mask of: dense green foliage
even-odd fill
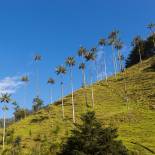
[[[154,42],[155,38],[155,34],[150,36],[145,40],[141,40],[141,54],[142,60],[144,60],[155,55],[155,44]],[[139,63],[140,60],[139,59],[138,46],[135,46],[131,51],[126,61],[126,66],[127,68],[135,64]]]
[[[72,134],[67,140],[67,141],[62,147],[61,153],[58,153],[58,155],[105,155],[109,154],[116,155],[125,155],[129,154],[126,152],[128,152],[124,145],[123,145],[121,141],[115,139],[118,137],[117,132],[117,130],[110,127],[104,128],[102,128],[102,126],[100,122],[96,119],[95,114],[94,112],[89,112],[81,116],[82,123],[81,125],[79,124],[75,124],[75,128],[72,130]]]

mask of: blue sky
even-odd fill
[[[145,25],[151,22],[155,22],[155,10],[154,12],[155,0],[149,0],[148,1],[142,0],[88,0],[12,0],[7,0],[3,1],[0,1],[0,77],[0,94],[6,89],[13,93],[12,99],[13,97],[22,106],[29,108],[32,106],[32,101],[35,94],[35,82],[33,56],[37,51],[42,55],[43,59],[39,65],[40,75],[40,83],[41,97],[45,102],[45,104],[49,103],[49,86],[45,83],[50,76],[56,79],[57,84],[54,87],[54,100],[57,100],[60,96],[60,88],[59,81],[54,72],[54,68],[58,65],[63,64],[66,57],[69,56],[74,56],[80,45],[90,48],[96,45],[100,37],[107,37],[108,33],[114,29],[119,29],[121,38],[125,44],[125,48],[123,49],[124,55],[128,54],[131,40],[135,35],[139,34],[144,37],[148,36],[148,31]],[[27,89],[27,104],[24,103],[24,86],[20,82],[18,78],[25,74],[28,74],[30,78],[30,82]],[[75,89],[79,88],[81,84],[81,72],[78,71],[76,66],[76,70],[74,73]],[[109,75],[112,71],[110,48],[106,48],[105,51],[106,52],[108,69]],[[70,90],[68,84],[69,78],[68,73],[65,78],[65,94],[69,94]],[[12,107],[10,107],[9,116],[13,113]],[[0,117],[2,111],[0,109]]]

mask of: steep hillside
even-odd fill
[[[119,139],[123,140],[124,144],[131,150],[133,150],[141,155],[152,155],[151,151],[155,151],[155,71],[150,68],[151,63],[155,62],[155,57],[153,57],[145,61],[144,61],[142,65],[136,65],[128,69],[127,69],[125,73],[121,73],[117,75],[117,80],[113,77],[108,78],[108,83],[105,81],[100,81],[93,85],[94,89],[95,101],[95,110],[97,117],[105,126],[110,125],[118,128],[119,134]],[[48,107],[32,115],[21,121],[10,126],[7,130],[8,133],[7,140],[11,139],[10,133],[14,131],[13,138],[15,138],[19,135],[22,139],[22,146],[23,152],[22,154],[26,153],[28,154],[32,148],[38,149],[42,149],[46,150],[50,147],[52,151],[59,149],[59,146],[64,139],[69,135],[71,127],[74,127],[72,123],[72,114],[71,97],[70,95],[65,98],[64,106],[65,104],[65,120],[62,120],[61,107],[61,101],[56,102],[55,104]],[[78,123],[80,115],[88,110],[91,110],[91,86],[87,87],[88,102],[90,107],[87,109],[85,105],[84,90],[80,89],[74,93],[75,100],[76,120]],[[124,90],[126,82],[126,92]],[[8,148],[11,146],[8,144]]]

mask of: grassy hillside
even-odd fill
[[[93,85],[94,89],[95,101],[95,110],[97,117],[105,126],[110,125],[118,128],[119,137],[130,150],[133,150],[141,155],[149,155],[153,154],[147,150],[148,148],[155,152],[155,109],[152,108],[155,107],[155,72],[150,68],[150,64],[155,61],[155,57],[153,57],[145,61],[144,61],[142,65],[136,65],[126,70],[126,74],[122,73],[118,74],[117,81],[114,77],[110,77],[107,84],[106,81],[100,81]],[[39,149],[41,148],[45,150],[51,145],[51,149],[59,149],[59,146],[64,139],[70,134],[70,130],[73,126],[72,122],[72,118],[71,95],[65,97],[65,120],[62,120],[61,107],[61,101],[56,102],[55,104],[48,107],[32,115],[21,121],[10,126],[7,130],[8,134],[7,141],[10,139],[9,132],[14,132],[13,137],[14,139],[19,135],[22,139],[22,145],[23,153],[21,154],[27,153],[28,155],[30,149],[33,148]],[[84,90],[80,89],[74,93],[75,101],[76,121],[79,122],[80,115],[90,109],[91,110],[91,89],[89,86],[87,89],[88,100],[90,108],[85,108]],[[124,91],[124,85],[125,81],[126,83],[127,92]]]

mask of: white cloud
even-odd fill
[[[13,94],[24,84],[20,81],[20,77],[16,76],[12,77],[5,77],[4,79],[0,80],[0,94],[5,93]]]

